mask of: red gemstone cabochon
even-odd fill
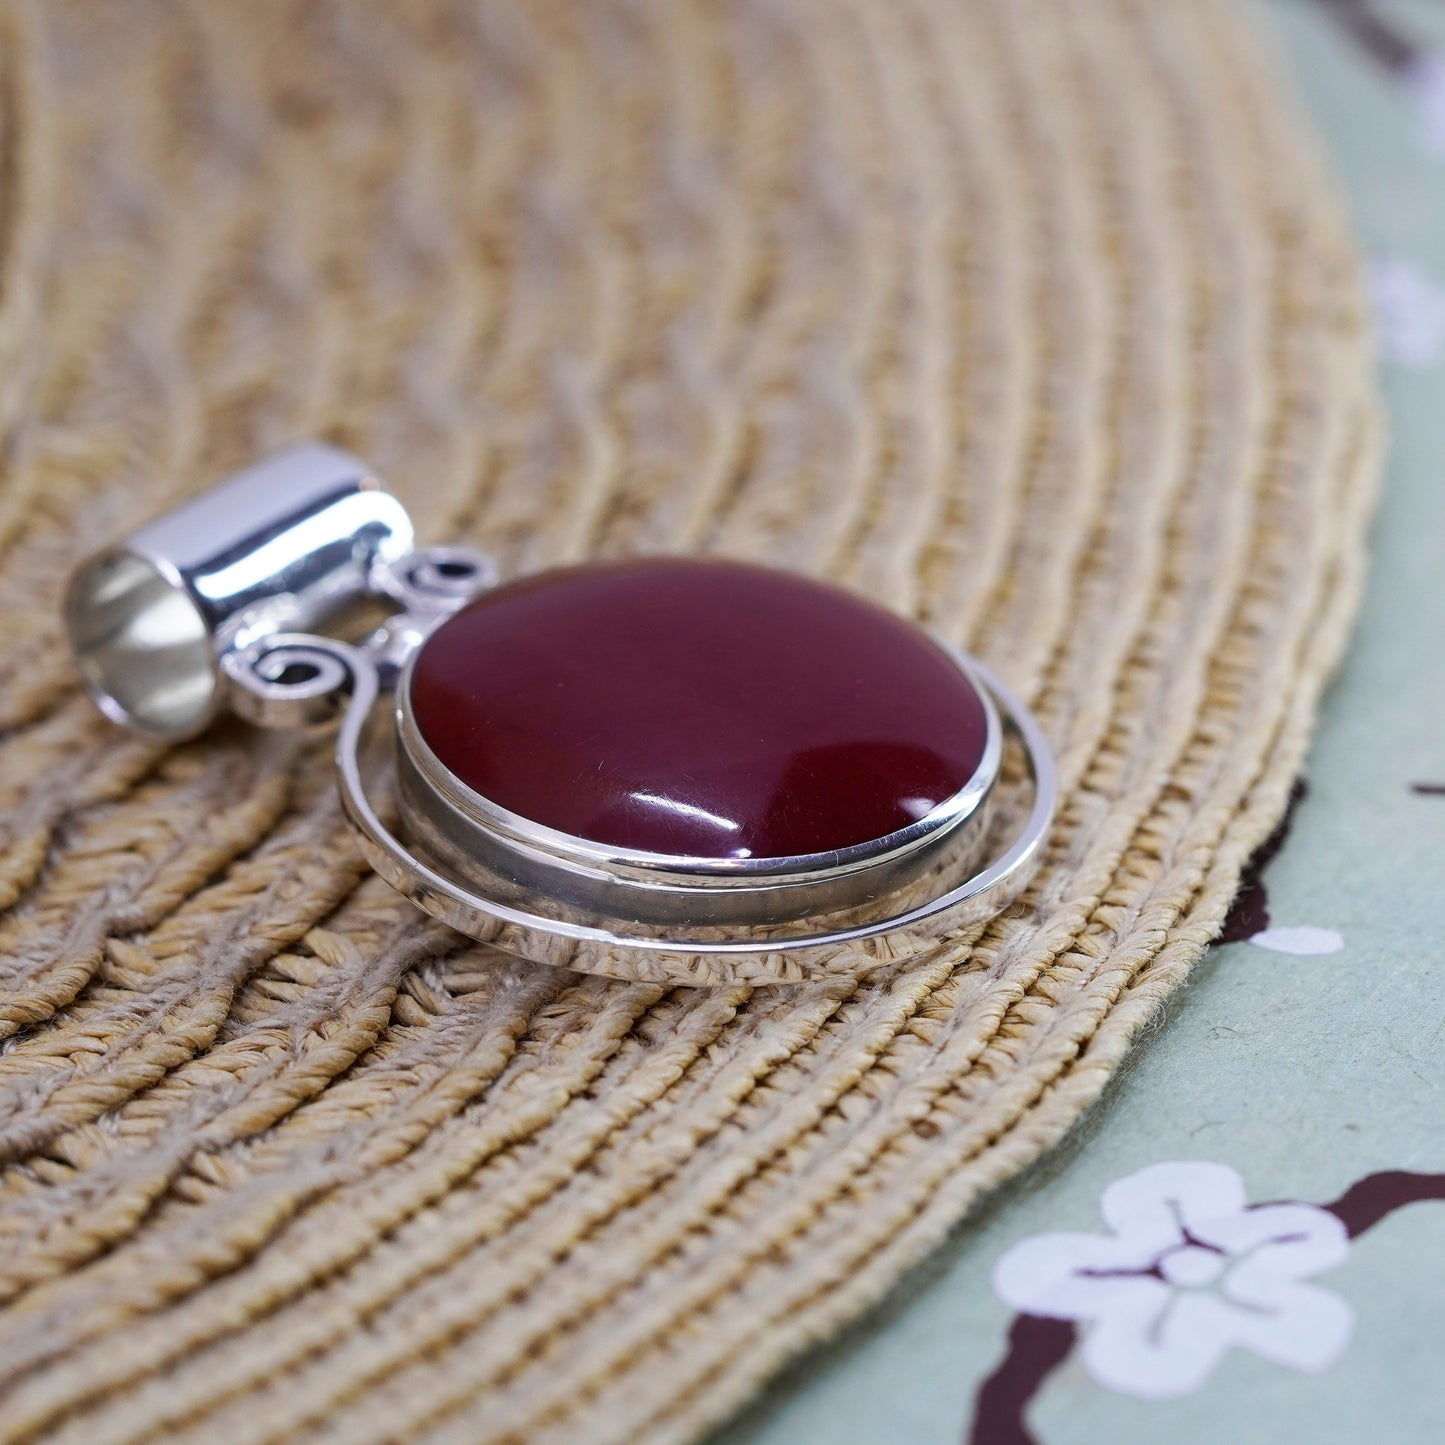
[[[881,838],[921,818],[969,782],[986,750],[987,718],[981,698],[944,650],[913,624],[837,588],[781,571],[715,560],[655,559],[590,565],[539,574],[489,592],[438,628],[422,647],[413,667],[409,695],[417,728],[438,759],[468,786],[500,806],[539,824],[598,843],[659,854],[711,858],[779,858],[835,850]]]

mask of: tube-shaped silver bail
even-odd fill
[[[413,528],[406,511],[362,461],[330,445],[305,442],[241,471],[81,564],[70,580],[65,607],[66,626],[75,661],[89,695],[111,720],[154,737],[177,741],[198,733],[221,711],[227,694],[220,659],[270,633],[310,630],[376,590],[375,571],[402,560],[413,548]]]

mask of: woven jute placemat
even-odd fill
[[[0,6],[0,802],[0,1032],[0,1440],[674,1441],[697,1437],[793,1354],[872,1302],[981,1198],[1069,1130],[1218,930],[1246,858],[1279,818],[1356,597],[1377,446],[1357,265],[1332,191],[1248,25],[1212,0],[571,3],[44,4]],[[867,977],[769,989],[674,990],[588,978],[501,958],[427,921],[366,873],[338,813],[322,744],[229,727],[166,751],[102,725],[70,682],[55,612],[65,570],[82,553],[275,445],[316,434],[350,447],[388,475],[431,539],[480,541],[513,573],[585,556],[702,548],[830,575],[969,644],[1035,704],[1057,749],[1066,796],[1046,866],[1023,904],[971,937]]]

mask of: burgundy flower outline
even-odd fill
[[[1337,1294],[1304,1281],[1343,1262],[1349,1249],[1344,1226],[1336,1216],[1312,1205],[1293,1203],[1249,1205],[1241,1177],[1229,1166],[1199,1161],[1153,1164],[1113,1183],[1102,1193],[1101,1212],[1112,1233],[1050,1233],[1021,1240],[998,1261],[992,1278],[1002,1300],[1024,1313],[1085,1323],[1082,1362],[1096,1381],[1117,1392],[1152,1399],[1175,1398],[1201,1388],[1232,1348],[1247,1349],[1283,1366],[1313,1373],[1328,1366],[1346,1346],[1354,1321],[1350,1306]]]
[[[1397,19],[1389,7],[1376,0],[1313,0],[1318,9],[1354,47],[1359,55],[1388,77],[1400,90],[1415,114],[1424,148],[1438,156],[1445,156],[1445,56]]]
[[[1332,1249],[1328,1236],[1335,1236],[1337,1250],[1359,1236],[1398,1209],[1417,1202],[1445,1199],[1445,1173],[1382,1171],[1357,1180],[1334,1202],[1320,1206],[1292,1203],[1274,1203],[1230,1209],[1230,1199],[1215,1193],[1215,1205],[1223,1204],[1225,1209],[1207,1208],[1203,1212],[1222,1214],[1211,1230],[1217,1238],[1209,1241],[1193,1234],[1181,1211],[1176,1217],[1177,1230],[1171,1238],[1161,1227],[1156,1237],[1160,1250],[1156,1271],[1146,1263],[1132,1263],[1117,1277],[1156,1281],[1168,1292],[1170,1270],[1184,1289],[1191,1288],[1187,1279],[1179,1280],[1181,1264],[1186,1278],[1199,1258],[1193,1251],[1217,1249],[1248,1268],[1251,1255],[1256,1257],[1251,1271],[1236,1283],[1234,1306],[1263,1301],[1267,1316],[1271,1302],[1278,1307],[1283,1297],[1289,1309],[1292,1290],[1311,1290],[1313,1304],[1332,1293],[1299,1282],[1304,1276],[1327,1268]],[[1054,1315],[1021,1311],[1011,1325],[1005,1357],[978,1388],[973,1414],[964,1436],[965,1445],[1036,1445],[1025,1421],[1025,1410],[1051,1374],[1069,1358],[1078,1343],[1085,1312],[1074,1313],[1075,1300],[1067,1316],[1059,1309]],[[1242,1344],[1246,1347],[1299,1344],[1298,1331],[1278,1333],[1279,1309],[1274,1310],[1275,1338],[1266,1320],[1261,1334],[1258,1323],[1245,1339],[1239,1338],[1225,1316],[1227,1343],[1219,1352],[1221,1316],[1216,1312],[1207,1327],[1216,1332],[1196,1350],[1186,1342],[1184,1354],[1197,1367],[1201,1359],[1221,1357],[1230,1345]],[[1305,1338],[1305,1352],[1286,1359],[1274,1354],[1278,1362],[1309,1370],[1329,1363],[1330,1327],[1336,1332],[1335,1340],[1342,1349],[1348,1334],[1348,1318],[1337,1314],[1336,1324]],[[1223,1250],[1218,1223],[1224,1221],[1224,1231],[1236,1246],[1253,1238],[1256,1245],[1238,1261],[1239,1250]],[[1286,1249],[1307,1246],[1286,1265],[1284,1257],[1277,1254],[1272,1267],[1259,1244]],[[1158,1306],[1178,1303],[1171,1298],[1166,1302],[1157,1290],[1150,1292],[1157,1319],[1167,1313]],[[1308,1238],[1291,1239],[1286,1222],[1306,1223]],[[1220,1170],[1223,1165],[1162,1165],[1153,1170],[1203,1169]],[[1199,1279],[1192,1287],[1211,1284],[1223,1277],[1229,1266],[1217,1264],[1210,1280]],[[1108,1242],[1108,1236],[1062,1236],[1062,1238]],[[1179,1390],[1134,1391],[1130,1393],[1153,1393],[1156,1398]],[[1144,1180],[1145,1193],[1162,1181],[1156,1173],[1152,1182]],[[1196,1309],[1176,1318],[1184,1320],[1187,1333],[1189,1315],[1200,1318]],[[1339,1320],[1345,1320],[1345,1338],[1339,1337]],[[1326,1226],[1321,1216],[1328,1216],[1336,1223]],[[1224,1175],[1214,1175],[1215,1191]],[[1300,1296],[1293,1296],[1292,1304],[1298,1309]],[[1119,1184],[1140,1180],[1138,1174]],[[1178,1384],[1182,1377],[1176,1373],[1173,1383]],[[1233,1214],[1233,1224],[1224,1219]],[[1082,1273],[1087,1280],[1087,1264]]]

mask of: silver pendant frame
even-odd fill
[[[369,864],[404,897],[466,935],[540,963],[620,978],[676,984],[783,983],[831,973],[856,974],[924,951],[995,916],[1021,896],[1041,856],[1057,801],[1049,746],[1031,714],[984,663],[947,648],[987,704],[988,731],[983,761],[964,788],[910,828],[858,848],[794,859],[686,859],[617,850],[541,827],[468,789],[430,752],[410,713],[410,665],[434,628],[497,581],[487,555],[459,547],[416,548],[407,514],[363,464],[334,448],[309,443],[271,458],[81,565],[68,591],[67,623],[79,671],[97,705],[112,720],[153,737],[193,737],[227,707],[262,727],[338,726],[334,758],[342,803]],[[378,604],[391,614],[354,640],[306,630]],[[388,826],[374,797],[394,793],[398,827]]]

